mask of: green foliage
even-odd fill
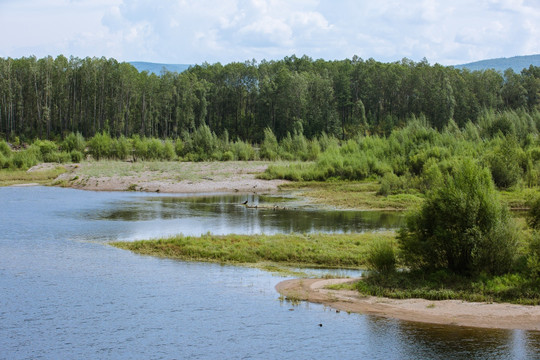
[[[118,138],[113,140],[111,146],[111,151],[109,156],[116,159],[121,160],[125,160],[131,155],[132,151],[132,145],[129,139],[122,135]]]
[[[10,158],[6,157],[0,150],[0,169],[1,169],[9,167],[10,163]]]
[[[207,125],[203,124],[198,128],[195,131],[191,136],[191,145],[188,151],[192,160],[201,161],[212,160],[212,158],[220,157],[220,154],[216,154],[219,147],[219,141],[216,135],[210,129]]]
[[[78,133],[71,133],[65,137],[65,138],[61,146],[64,151],[68,152],[77,151],[82,153],[85,150],[86,144],[85,140],[83,136],[80,132],[76,132]]]
[[[150,139],[146,138],[142,141],[146,143],[145,149],[146,147],[146,153],[144,158],[148,160],[158,160],[163,158],[164,152],[164,146],[161,140],[154,138]]]
[[[488,161],[492,176],[495,183],[499,188],[508,188],[517,184],[517,183],[521,178],[522,171],[520,165],[523,156],[523,152],[519,146],[515,137],[512,136],[501,139],[499,145],[495,147],[492,153],[488,157]]]
[[[141,139],[138,135],[134,135],[132,139],[133,155],[135,161],[139,160],[145,160],[147,156],[147,151],[148,143],[143,139]]]
[[[391,172],[387,172],[381,179],[381,185],[377,193],[379,195],[387,196],[393,194],[399,193],[404,191],[407,187],[406,177],[399,177]]]
[[[240,140],[238,140],[231,145],[231,149],[235,160],[244,160],[242,161],[254,160],[256,155],[254,150],[252,146],[251,145]]]
[[[175,147],[172,141],[171,140],[167,140],[163,143],[162,158],[164,160],[169,160],[167,161],[173,160],[176,156]]]
[[[380,274],[387,274],[395,272],[396,269],[397,259],[393,243],[390,241],[379,241],[372,244],[368,252],[366,260],[369,269]]]
[[[537,196],[536,198],[529,201],[527,205],[529,206],[529,209],[527,215],[527,222],[528,226],[535,230],[540,230],[540,196]]]
[[[110,154],[112,146],[112,139],[108,133],[102,132],[104,133],[98,133],[91,138],[88,143],[89,152],[95,160],[99,160],[103,158],[107,158]]]
[[[38,146],[32,145],[28,149],[21,151],[15,152],[12,157],[10,167],[18,169],[27,169],[33,166],[38,164],[42,160],[40,148]]]
[[[444,185],[430,193],[421,209],[408,218],[407,226],[401,229],[398,237],[405,264],[411,268],[420,268],[432,270],[441,269],[448,269],[453,272],[466,275],[483,271],[495,274],[506,273],[512,266],[516,250],[516,235],[506,208],[501,205],[489,173],[486,169],[481,168],[470,160],[464,160],[454,171],[453,176],[448,179]]]
[[[280,142],[290,133],[293,141],[295,133],[312,139],[326,135],[345,140],[368,134],[389,136],[392,131],[406,123],[409,117],[424,118],[426,124],[438,130],[447,129],[448,134],[460,135],[456,132],[469,121],[478,128],[480,137],[515,134],[520,140],[528,134],[538,132],[538,81],[540,72],[534,67],[522,72],[470,71],[407,60],[387,64],[359,58],[327,61],[291,56],[280,60],[194,66],[182,73],[165,72],[159,76],[145,72],[139,72],[129,64],[106,58],[67,58],[60,56],[43,58],[27,57],[18,59],[0,58],[0,79],[9,79],[0,88],[0,98],[9,112],[9,132],[8,137],[17,146],[16,139],[60,138],[67,127],[75,133],[79,131],[88,138],[105,131],[113,137],[138,135],[146,137],[178,138],[184,132],[194,133],[203,123],[226,145],[226,137],[252,143],[261,143],[264,129],[268,127]],[[290,154],[299,159],[306,155],[285,150],[284,155]],[[65,151],[82,150],[66,143]],[[207,153],[211,158],[214,151],[222,153],[230,149],[222,148]],[[323,140],[320,147],[324,151],[331,146]],[[203,152],[187,151],[195,157]],[[461,136],[474,135],[466,130]],[[268,151],[262,158],[273,155]]]
[[[529,272],[529,274],[533,280],[537,280],[540,276],[540,231],[536,228],[533,232],[532,238],[529,244],[529,251],[527,257],[527,265]]]
[[[182,157],[184,154],[184,144],[182,140],[180,139],[176,139],[174,146],[174,148],[175,152],[178,157]]]
[[[33,145],[38,147],[42,157],[45,157],[54,153],[58,151],[58,147],[54,142],[47,140],[36,140]],[[52,162],[54,161],[49,161]]]
[[[83,153],[77,150],[72,150],[70,153],[71,162],[76,163],[77,163],[81,162],[84,158],[84,157]]]
[[[5,142],[6,141],[0,140],[0,154],[1,154],[5,157],[9,157],[11,154],[11,150],[10,146]]]
[[[264,139],[261,145],[260,150],[260,158],[263,159],[273,161],[277,160],[278,158],[279,147],[278,142],[274,134],[270,128],[266,128],[264,131]]]
[[[508,302],[521,304],[536,305],[540,304],[540,282],[518,273],[511,273],[497,276],[484,274],[480,274],[472,278],[453,273],[446,270],[441,270],[429,273],[423,271],[397,272],[383,275],[373,274],[356,283],[356,287],[362,294],[400,299],[421,298],[428,300],[459,300],[481,302]]]

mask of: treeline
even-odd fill
[[[518,74],[509,69],[503,74],[490,70],[473,72],[404,59],[395,63],[382,63],[355,57],[351,60],[328,61],[292,56],[276,61],[197,65],[180,74],[165,72],[159,76],[145,72],[139,73],[132,65],[105,58],[81,58],[59,56],[39,59],[32,57],[16,59],[0,58],[0,136],[11,142],[37,139],[62,140],[67,134],[79,132],[86,138],[105,132],[113,138],[133,136],[176,139],[192,134],[204,124],[220,138],[226,133],[230,139],[256,143],[262,143],[265,129],[269,128],[279,140],[296,133],[311,139],[324,133],[339,139],[350,139],[360,134],[389,135],[395,126],[404,126],[408,118],[424,116],[430,126],[440,131],[452,121],[462,129],[469,121],[477,125],[485,111],[537,111],[540,106],[540,67],[531,67]]]
[[[325,181],[330,179],[349,180],[380,179],[381,183],[379,194],[384,195],[412,192],[426,193],[440,186],[454,171],[457,165],[465,158],[473,159],[481,165],[489,170],[497,187],[504,190],[515,186],[532,187],[540,185],[540,145],[536,128],[540,120],[540,112],[535,112],[532,118],[529,113],[523,112],[506,111],[502,113],[486,112],[480,116],[479,126],[469,122],[461,129],[452,121],[440,131],[430,127],[425,117],[411,118],[406,126],[395,130],[388,136],[360,136],[328,146],[312,163],[295,163],[287,165],[275,164],[270,165],[264,175],[266,179],[279,178],[298,181]]]

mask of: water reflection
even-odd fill
[[[486,329],[444,325],[438,325],[395,320],[374,316],[364,317],[366,327],[370,329],[370,343],[391,349],[396,359],[530,359],[537,358],[539,349],[540,333],[517,330]],[[390,330],[395,336],[389,338],[382,336]],[[385,343],[381,344],[379,339],[384,339]]]
[[[237,233],[314,232],[357,232],[392,229],[398,228],[403,222],[403,214],[394,212],[356,211],[322,210],[298,205],[290,199],[282,197],[231,195],[215,195],[202,197],[140,197],[123,201],[117,201],[102,209],[91,213],[81,213],[82,217],[98,220],[129,221],[136,222],[162,220],[176,222],[181,229],[203,228],[213,233]],[[248,200],[248,207],[242,204]]]

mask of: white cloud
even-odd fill
[[[441,0],[413,0],[406,2],[395,0],[319,0],[214,0],[172,0],[166,1],[144,0],[43,0],[11,1],[2,0],[0,4],[0,33],[10,35],[0,38],[0,56],[20,57],[34,54],[38,56],[63,54],[79,56],[106,56],[124,60],[189,63],[242,61],[253,58],[262,59],[274,59],[293,54],[300,55],[306,54],[314,58],[341,59],[355,55],[385,61],[394,61],[406,56],[417,61],[425,57],[432,62],[447,64],[460,63],[493,57],[540,53],[540,9],[536,0],[482,0],[475,2],[460,0],[449,2]]]

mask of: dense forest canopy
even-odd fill
[[[510,69],[502,74],[492,70],[470,71],[404,59],[395,63],[384,63],[355,57],[351,60],[327,61],[293,56],[277,61],[249,61],[242,63],[196,65],[182,73],[163,72],[160,76],[138,71],[132,65],[105,58],[83,58],[58,56],[39,59],[32,57],[16,59],[0,58],[0,134],[3,138],[29,140],[37,138],[60,139],[72,132],[80,132],[85,138],[104,131],[114,137],[135,135],[176,139],[186,132],[191,133],[204,124],[219,136],[227,132],[230,138],[259,143],[264,139],[264,129],[270,128],[279,140],[295,132],[311,138],[324,133],[344,140],[360,134],[388,135],[394,127],[402,125],[411,117],[425,116],[428,124],[439,130],[453,123],[462,128],[468,122],[477,123],[485,110],[492,111],[514,110],[536,112],[540,109],[540,67],[532,66],[518,74]]]

